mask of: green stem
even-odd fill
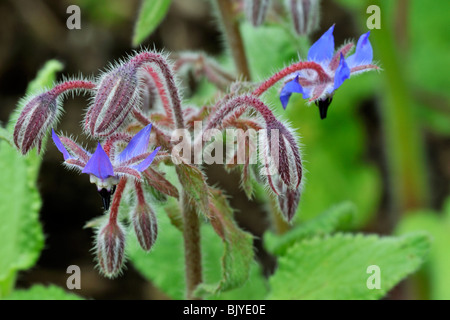
[[[402,62],[402,58],[397,55],[398,50],[389,26],[385,25],[374,33],[373,41],[376,49],[375,53],[377,58],[381,61],[383,70],[380,74],[384,87],[381,111],[385,134],[386,153],[389,170],[390,188],[393,195],[393,209],[400,212],[404,212],[413,209],[427,206],[429,198],[429,188],[427,180],[423,141],[423,137],[414,112],[414,105],[411,93],[406,82],[405,66]]]
[[[200,298],[194,296],[194,292],[197,286],[202,283],[201,247],[200,244],[200,222],[195,207],[191,202],[186,192],[183,192],[181,201],[183,217],[183,231],[185,255],[186,294],[186,298],[190,300],[196,300]]]
[[[242,38],[239,27],[239,23],[236,18],[233,12],[233,2],[229,0],[217,0],[217,4],[219,9],[221,19],[224,27],[224,31],[227,39],[227,42],[231,51],[237,70],[244,80],[250,80],[251,78]]]

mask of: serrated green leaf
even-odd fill
[[[133,46],[137,46],[143,41],[155,30],[166,15],[169,9],[172,0],[143,0],[140,10],[138,19],[135,25],[133,40]]]
[[[250,267],[253,262],[253,239],[252,235],[240,229],[235,222],[233,216],[233,212],[227,200],[220,190],[210,188],[210,221],[216,232],[222,238],[224,245],[224,254],[222,258],[222,275],[221,279],[218,283],[214,284],[205,283],[200,285],[196,290],[196,295],[203,296],[237,288],[243,285],[247,280],[249,276]]]
[[[450,289],[448,285],[450,282],[450,255],[448,254],[450,241],[450,198],[448,198],[444,206],[444,214],[439,215],[439,213],[429,210],[423,210],[411,212],[404,216],[397,227],[396,234],[403,234],[411,232],[424,231],[429,232],[433,239],[433,243],[430,252],[429,258],[424,265],[422,269],[428,280],[429,296],[425,297],[434,300],[450,300]]]
[[[36,263],[44,243],[44,238],[38,215],[41,205],[41,200],[36,185],[37,178],[41,162],[41,158],[35,152],[30,152],[27,156],[23,156],[14,148],[4,141],[0,141],[0,171],[2,175],[0,186],[0,232],[1,236],[0,243],[0,296],[7,294],[14,284],[15,275],[17,271],[28,269]],[[56,72],[60,70],[61,64],[54,60],[49,60],[26,91],[30,93],[43,87],[48,87],[53,84]],[[8,131],[12,131],[14,124],[11,120],[8,126]]]
[[[24,290],[15,290],[12,294],[7,296],[4,300],[82,300],[84,299],[75,294],[66,292],[61,288],[53,285],[49,286],[38,285],[34,285],[34,286],[28,289]]]
[[[291,247],[284,256],[279,258],[279,268],[269,280],[271,291],[267,299],[376,299],[381,298],[401,280],[419,268],[424,261],[430,247],[430,237],[425,233],[412,233],[401,237],[385,237],[344,234],[338,234],[325,238],[319,237],[302,241]],[[379,266],[380,289],[369,289],[367,284],[373,274],[367,271],[369,266]]]
[[[284,255],[289,248],[297,242],[299,242],[308,237],[317,236],[323,236],[338,230],[341,231],[350,227],[354,218],[356,215],[356,209],[355,205],[349,202],[345,202],[334,206],[319,216],[313,219],[301,224],[282,235],[277,235],[271,232],[266,232],[264,236],[264,243],[267,250],[272,253],[278,255]]]

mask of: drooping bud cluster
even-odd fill
[[[254,27],[257,27],[264,23],[267,13],[268,9],[270,5],[270,0],[245,0],[244,3],[244,9],[247,19],[251,22]]]
[[[291,13],[294,30],[300,35],[309,35],[318,28],[319,24],[319,5],[320,0],[287,0],[289,9]]]

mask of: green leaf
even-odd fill
[[[257,263],[252,263],[250,269],[248,280],[240,287],[236,289],[231,290],[218,293],[207,297],[210,300],[260,300],[264,299],[267,295],[269,291],[269,287],[267,282],[262,273],[261,267]]]
[[[311,237],[316,235],[320,236],[324,236],[338,230],[346,229],[351,225],[356,213],[356,207],[351,202],[345,202],[334,206],[319,216],[302,224],[301,224],[282,235],[277,235],[271,232],[266,232],[264,236],[264,243],[266,248],[272,253],[278,255],[284,255],[289,248],[297,242],[299,242],[306,238]]]
[[[269,280],[272,290],[268,297],[270,299],[376,299],[381,298],[401,280],[419,268],[424,261],[430,247],[430,237],[424,233],[412,233],[401,237],[385,237],[344,234],[338,234],[325,238],[318,237],[298,243],[291,247],[284,256],[279,258],[279,268]],[[377,274],[368,272],[368,267],[374,265],[379,267],[380,289],[369,289],[367,285],[371,277]]]
[[[208,187],[206,183],[206,177],[200,169],[194,166],[187,164],[183,164],[176,165],[176,170],[180,183],[189,197],[192,202],[196,205],[196,209],[201,213],[207,216],[209,215],[208,192]]]
[[[166,15],[169,9],[172,0],[143,0],[138,19],[135,25],[133,40],[133,47],[138,45],[155,30]]]
[[[16,290],[10,295],[5,298],[5,300],[84,300],[80,297],[72,293],[68,293],[61,288],[53,285],[49,286],[38,285],[34,285],[34,286],[26,290]]]
[[[1,236],[0,255],[0,297],[7,294],[14,285],[14,281],[17,271],[28,269],[36,263],[44,244],[44,238],[38,215],[41,205],[41,200],[36,185],[37,178],[41,162],[41,158],[33,152],[24,157],[6,142],[0,140],[0,170],[2,178],[0,185],[0,232]],[[50,60],[38,74],[35,80],[30,83],[28,93],[43,87],[51,86],[54,81],[56,72],[60,70],[61,64],[54,60]],[[12,131],[14,124],[12,120],[8,126],[8,132]]]
[[[424,265],[422,269],[428,280],[429,292],[426,298],[434,300],[450,300],[450,289],[448,285],[450,282],[450,255],[448,254],[450,241],[450,198],[448,198],[444,206],[443,214],[431,211],[422,210],[415,212],[411,212],[404,216],[397,227],[396,234],[402,234],[417,231],[425,231],[430,233],[433,239],[433,243],[430,252],[429,258]]]
[[[240,229],[235,222],[233,216],[233,212],[226,198],[220,190],[210,188],[210,221],[216,232],[222,238],[224,245],[224,254],[222,258],[222,276],[219,282],[215,284],[210,284],[206,283],[199,285],[196,291],[197,295],[202,296],[210,294],[215,294],[220,292],[237,288],[243,285],[247,280],[249,276],[250,267],[253,262],[253,239],[252,235]]]

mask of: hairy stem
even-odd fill
[[[129,61],[139,66],[146,64],[150,64],[155,65],[160,69],[162,76],[165,80],[168,92],[169,92],[171,100],[171,107],[173,111],[175,118],[176,127],[180,129],[184,129],[184,119],[181,106],[181,100],[179,95],[178,88],[175,81],[174,75],[165,58],[159,54],[151,52],[144,51],[136,56]],[[158,70],[153,69],[153,66],[145,66],[147,72],[152,69],[157,75]],[[166,95],[162,95],[162,97]]]
[[[261,95],[270,88],[285,77],[291,74],[300,70],[308,69],[316,71],[320,81],[325,82],[329,80],[329,77],[320,65],[314,62],[307,61],[305,62],[299,62],[289,66],[276,73],[276,74],[261,84],[253,93],[256,97]]]
[[[121,178],[119,183],[116,189],[111,207],[109,219],[110,223],[116,223],[119,209],[120,202],[127,182],[127,178]]]
[[[201,247],[200,246],[200,224],[197,213],[195,209],[195,205],[192,204],[186,192],[183,192],[182,197],[182,209],[184,226],[183,231],[185,255],[186,294],[186,298],[190,300],[195,300],[200,298],[195,297],[194,292],[196,288],[202,281]]]
[[[236,66],[237,70],[242,77],[246,80],[251,80],[250,72],[241,34],[239,28],[239,24],[233,13],[233,2],[229,0],[217,0],[217,4],[218,6],[227,40]]]
[[[89,81],[81,80],[69,80],[71,81],[66,81],[57,85],[53,88],[50,91],[50,93],[56,96],[57,96],[67,91],[72,90],[91,90],[95,88],[95,83]]]

